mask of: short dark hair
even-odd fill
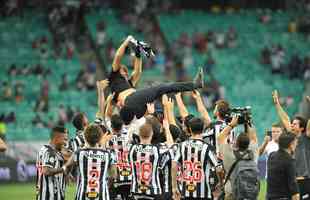
[[[298,115],[294,117],[293,120],[298,120],[299,122],[300,127],[305,129],[304,130],[303,132],[307,131],[306,130],[307,122],[305,118],[301,116]]]
[[[215,105],[217,106],[217,111],[218,111],[221,118],[224,118],[227,113],[229,112],[230,108],[230,106],[228,102],[222,99],[217,101],[216,101]]]
[[[201,118],[196,117],[192,118],[189,122],[189,127],[192,133],[195,134],[201,134],[203,132],[204,126],[204,122]]]
[[[123,106],[120,110],[120,114],[121,118],[123,121],[125,125],[129,125],[134,118],[135,115],[132,109],[133,108],[131,108],[127,106]]]
[[[121,115],[115,114],[113,116],[112,114],[111,121],[111,126],[115,131],[119,131],[121,130],[123,125],[123,121],[120,116]]]
[[[68,131],[65,127],[61,126],[57,126],[53,127],[50,134],[50,138],[53,139],[56,135],[57,134],[64,134],[68,133]]]
[[[81,112],[78,112],[73,118],[72,123],[74,127],[78,130],[82,130],[84,129],[83,125],[83,121],[85,116],[85,114]]]
[[[292,142],[296,139],[296,136],[292,133],[283,133],[285,134],[281,134],[279,138],[279,148],[282,149],[287,149]]]
[[[243,151],[247,150],[249,146],[250,142],[250,138],[249,138],[248,134],[244,133],[242,133],[239,135],[238,136],[236,140],[236,145],[238,149],[238,150]]]
[[[85,137],[85,138],[87,142],[90,146],[95,146],[100,140],[102,135],[102,131],[101,127],[98,124],[92,123],[91,124],[87,126],[84,133]]]

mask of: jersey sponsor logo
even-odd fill
[[[186,185],[186,190],[189,192],[195,192],[196,190],[196,185],[194,183],[190,183]]]

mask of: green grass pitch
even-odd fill
[[[35,190],[34,183],[32,184],[0,184],[0,199],[3,200],[35,200]],[[66,200],[74,200],[75,189],[75,185],[74,184],[70,184],[67,188],[66,196]],[[261,191],[258,199],[260,200],[264,200],[266,189],[266,182],[262,180],[261,185]]]

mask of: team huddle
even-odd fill
[[[112,71],[107,80],[97,81],[98,95],[98,111],[95,122],[89,123],[86,114],[80,113],[74,116],[73,124],[76,129],[76,137],[69,140],[67,128],[61,127],[52,128],[50,143],[43,146],[38,155],[37,162],[37,200],[61,200],[65,199],[66,186],[69,180],[76,182],[77,186],[75,200],[144,199],[215,199],[221,199],[219,186],[224,187],[223,183],[225,179],[221,153],[217,144],[218,140],[231,145],[235,143],[248,145],[251,141],[242,134],[236,138],[233,129],[240,121],[236,115],[228,123],[221,114],[227,111],[227,102],[220,100],[216,105],[214,114],[219,120],[214,124],[208,114],[198,90],[203,87],[203,71],[199,70],[193,82],[171,83],[161,84],[142,89],[135,89],[142,72],[142,55],[150,56],[155,54],[147,44],[135,40],[132,36],[128,36],[117,51],[112,66]],[[196,100],[197,108],[202,117],[197,117],[189,114],[182,100],[182,92],[192,92],[192,97]],[[120,62],[126,51],[130,45],[134,52],[134,65],[132,75],[128,77],[128,69]],[[180,117],[174,117],[174,100],[178,107]],[[110,88],[111,93],[106,99],[104,93],[105,88]]]

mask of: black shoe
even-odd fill
[[[198,88],[203,88],[204,86],[204,73],[202,68],[200,66],[199,70],[196,75],[193,81],[195,87]]]

